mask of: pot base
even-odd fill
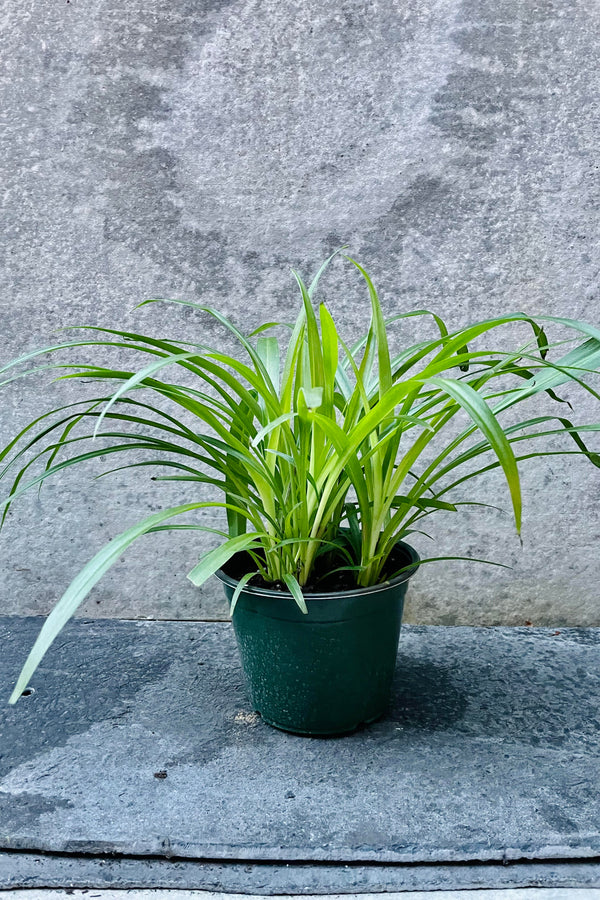
[[[359,722],[353,726],[334,731],[329,730],[325,731],[320,731],[308,730],[280,724],[263,715],[259,710],[254,710],[266,724],[280,731],[302,737],[310,737],[323,739],[341,737],[349,735],[381,719],[385,711],[384,711],[373,717]]]

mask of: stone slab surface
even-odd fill
[[[3,891],[2,900],[65,900],[69,897],[79,900],[241,900],[249,896],[186,890],[174,891],[152,890],[102,890],[102,894],[81,890],[31,890]],[[520,888],[522,889],[458,891],[422,891],[410,892],[410,900],[600,900],[600,891],[588,888],[562,888],[558,889]],[[381,895],[375,894],[354,894],[355,900],[374,900]],[[387,900],[396,900],[400,897],[408,897],[406,892],[392,892],[386,894]],[[339,900],[343,895],[329,894],[329,900]],[[253,894],[254,900],[261,900],[267,895]],[[281,895],[281,900],[292,900],[292,895]],[[323,895],[312,895],[311,900],[315,900]]]
[[[598,179],[600,4],[590,0],[200,0],[0,0],[1,132],[0,306],[3,360],[52,341],[53,330],[71,324],[99,324],[230,347],[222,328],[189,310],[151,306],[133,313],[133,306],[149,296],[177,297],[214,304],[248,332],[265,320],[291,320],[299,303],[290,265],[309,276],[331,250],[346,243],[374,276],[387,315],[425,307],[440,313],[452,328],[515,309],[598,321],[599,183]],[[508,515],[478,509],[431,518],[438,545],[433,555],[470,555],[510,563],[513,571],[463,565],[429,567],[412,585],[407,614],[415,623],[600,625],[598,597],[600,520],[597,470],[570,456],[523,464],[525,549],[521,550]],[[1,612],[44,615],[83,565],[110,537],[161,506],[186,502],[187,489],[151,482],[149,470],[123,471],[95,482],[101,464],[57,479],[13,508],[0,553]],[[226,618],[227,611],[214,581],[198,591],[184,579],[208,541],[181,534],[147,537],[99,584],[82,613],[88,617]],[[75,399],[72,383],[57,385],[48,372],[2,390],[1,446],[38,413]],[[345,339],[351,342],[367,325],[369,301],[357,275],[339,263],[323,281],[323,293]],[[493,473],[480,481],[475,499],[507,507],[503,478]],[[433,335],[429,323],[412,320],[392,334],[393,346]],[[573,391],[579,421],[598,421],[598,403]],[[126,354],[122,366],[143,365]],[[204,525],[221,524],[206,512]],[[519,346],[531,337],[520,330]],[[540,397],[529,412],[539,415]]]
[[[454,864],[358,865],[254,863],[207,862],[91,855],[31,854],[0,851],[0,890],[35,888],[41,889],[76,888],[111,889],[161,889],[177,891],[196,889],[213,892],[276,896],[290,894],[303,896],[340,894],[346,897],[368,892],[378,896],[383,893],[428,891],[459,890],[513,890],[543,886],[547,890],[575,890],[600,891],[600,865],[598,861],[572,862],[508,862],[504,864]]]
[[[249,709],[230,624],[75,621],[61,634],[32,683],[34,691],[14,707],[0,706],[0,871],[8,888],[12,870],[43,851],[42,870],[47,860],[118,855],[134,864],[168,862],[262,867],[264,879],[268,864],[352,869],[375,871],[378,866],[436,866],[448,872],[455,865],[488,863],[488,869],[511,871],[510,862],[583,866],[589,886],[600,886],[596,865],[600,856],[600,630],[412,627],[403,629],[392,705],[385,719],[349,737],[323,740],[291,736],[269,728]],[[40,618],[0,618],[0,681],[3,701],[41,624]],[[222,874],[210,885],[216,890],[253,890],[224,884]],[[347,884],[344,892],[369,889],[365,880]],[[539,886],[575,884],[540,880]],[[181,887],[208,887],[203,881]],[[290,891],[282,879],[278,893]],[[413,882],[412,890],[430,886]]]

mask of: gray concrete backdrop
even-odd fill
[[[600,8],[593,0],[277,0],[128,0],[2,1],[1,14],[2,216],[1,320],[3,324],[2,359],[47,342],[52,330],[70,323],[121,325],[160,335],[226,342],[220,330],[200,316],[172,307],[131,311],[135,303],[151,296],[174,296],[213,303],[248,330],[264,319],[291,319],[298,300],[288,269],[292,264],[309,275],[329,251],[345,242],[372,273],[388,313],[426,306],[435,309],[454,326],[512,309],[570,315],[598,323],[598,51]],[[425,567],[411,587],[408,620],[426,623],[600,624],[599,471],[583,461],[554,457],[522,468],[526,500],[522,550],[506,515],[485,511],[437,517],[435,553],[489,557],[512,564],[512,571],[458,563]],[[46,613],[77,571],[110,536],[165,503],[185,501],[191,494],[151,483],[143,469],[95,481],[95,467],[59,478],[15,507],[2,534],[0,611]],[[81,609],[88,616],[224,617],[227,613],[216,583],[197,591],[184,578],[204,544],[181,536],[146,538],[119,563]],[[18,382],[2,393],[0,435],[4,442],[36,413],[74,397],[73,387],[52,385],[47,375]],[[357,278],[340,262],[322,285],[343,333],[352,338],[367,322],[367,297]],[[508,503],[499,476],[480,482],[476,498]],[[599,406],[568,392],[578,403],[577,420],[600,420]],[[425,325],[405,327],[397,340],[425,335]],[[423,537],[418,549],[432,554]]]

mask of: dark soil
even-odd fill
[[[311,579],[302,589],[304,593],[325,593],[353,590],[357,588],[356,571],[333,571],[348,564],[348,560],[342,556],[329,553],[317,558]],[[234,555],[223,567],[223,571],[234,580],[239,581],[243,575],[256,568],[256,564],[248,552],[243,552]],[[410,556],[401,546],[397,546],[391,553],[381,581],[385,581],[411,562]],[[287,587],[283,582],[267,582],[260,575],[256,575],[247,583],[251,586],[290,593]]]

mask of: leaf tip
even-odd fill
[[[17,684],[10,696],[8,701],[8,705],[13,706],[15,705],[22,694],[22,690],[21,686],[17,683]]]
[[[191,583],[198,587],[202,585],[204,579],[198,579],[196,575],[195,577],[194,570],[192,570],[186,575],[187,579],[191,581]]]

